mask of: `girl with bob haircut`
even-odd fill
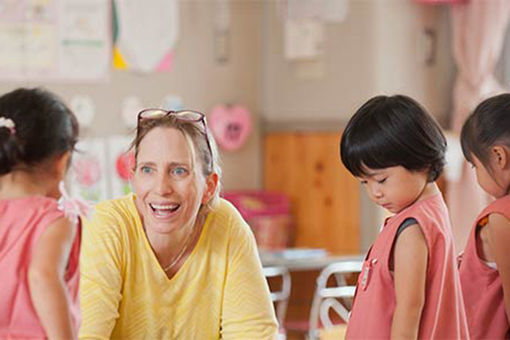
[[[501,339],[510,337],[510,259],[508,252],[510,240],[510,94],[502,94],[483,101],[466,120],[461,132],[461,144],[465,158],[475,169],[478,183],[483,190],[496,199],[483,210],[475,220],[460,262],[460,274],[470,334],[475,339],[488,338]]]
[[[427,339],[468,337],[467,325],[462,296],[448,211],[435,181],[443,170],[446,140],[438,125],[415,100],[403,95],[374,97],[360,107],[347,124],[341,140],[341,158],[344,165],[364,185],[370,199],[395,215],[386,219],[374,243],[368,252],[358,282],[346,336],[351,339],[360,338],[422,338]]]

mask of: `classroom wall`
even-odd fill
[[[96,115],[92,128],[82,134],[86,136],[106,136],[110,134],[122,134],[127,132],[120,119],[122,100],[127,96],[138,95],[146,107],[159,106],[164,96],[171,94],[181,96],[186,107],[206,112],[218,103],[238,103],[246,105],[252,112],[255,124],[254,131],[245,146],[239,151],[228,153],[222,152],[225,188],[260,188],[260,155],[261,149],[258,119],[260,110],[258,99],[258,88],[260,68],[259,55],[261,46],[260,27],[261,5],[258,1],[232,1],[230,6],[231,14],[231,34],[229,62],[221,65],[215,61],[213,32],[214,20],[214,1],[182,0],[180,4],[180,33],[175,52],[173,71],[166,73],[152,73],[148,75],[134,74],[130,72],[113,71],[109,81],[97,84],[58,84],[32,81],[14,82],[0,81],[0,94],[19,86],[44,86],[56,92],[68,100],[75,94],[85,94],[91,96],[96,106]]]
[[[320,60],[305,62],[288,62],[283,58],[282,0],[230,0],[231,33],[229,63],[218,64],[214,58],[214,1],[181,0],[180,32],[172,72],[144,75],[113,70],[109,80],[99,84],[59,84],[29,81],[19,82],[0,81],[0,93],[6,92],[18,86],[45,86],[69,100],[74,94],[89,94],[95,102],[97,114],[91,129],[84,131],[84,136],[102,136],[127,133],[119,118],[122,100],[127,96],[138,95],[146,107],[159,105],[163,97],[169,94],[181,96],[186,107],[208,112],[217,103],[242,103],[252,111],[255,124],[253,132],[247,143],[240,151],[229,153],[222,152],[225,189],[262,188],[262,167],[261,142],[264,131],[285,131],[310,130],[339,131],[358,106],[369,97],[381,93],[404,93],[419,99],[445,127],[452,107],[450,98],[454,69],[450,48],[449,14],[447,5],[423,5],[411,0],[349,0],[349,14],[343,23],[326,24],[325,55]],[[362,193],[362,249],[366,249],[376,234],[381,214]],[[436,63],[431,66],[425,66],[422,40],[424,27],[436,31],[437,41]]]
[[[350,0],[348,16],[344,22],[327,24],[325,30],[325,54],[315,61],[286,61],[283,52],[283,19],[281,2],[271,1],[264,2],[262,20],[262,76],[260,88],[263,131],[340,131],[347,121],[359,106],[370,97],[379,94],[391,94],[402,93],[412,96],[425,105],[445,128],[448,124],[451,108],[451,92],[455,70],[450,47],[449,9],[446,5],[427,6],[410,0]],[[361,249],[366,250],[375,237],[385,212],[373,205],[362,191],[360,217],[362,226]],[[435,62],[431,65],[425,65],[426,44],[424,33],[425,28],[435,32],[436,39]]]
[[[262,117],[269,129],[287,125],[289,129],[301,127],[299,123],[311,123],[314,129],[322,126],[316,122],[324,122],[323,127],[334,121],[341,123],[347,121],[355,109],[371,96],[382,93],[388,94],[403,93],[414,97],[425,105],[435,117],[446,124],[451,108],[450,91],[452,86],[454,67],[451,54],[448,5],[425,5],[409,0],[350,0],[348,16],[344,22],[325,24],[325,55],[313,61],[286,61],[283,54],[283,14],[281,1],[264,1],[262,21],[262,76],[260,88]],[[437,38],[436,61],[431,67],[424,64],[423,30],[427,28],[433,30]],[[313,76],[313,69],[323,69],[321,76]]]

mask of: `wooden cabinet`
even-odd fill
[[[360,247],[360,209],[359,184],[343,166],[339,156],[339,148],[340,134],[331,132],[272,132],[265,135],[264,144],[264,186],[266,190],[282,192],[290,197],[292,205],[292,212],[295,219],[294,246],[299,247],[317,247],[324,248],[335,254],[358,254]]]

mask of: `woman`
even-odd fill
[[[136,136],[133,142],[136,161],[133,180],[135,194],[98,204],[93,217],[84,227],[81,263],[81,301],[83,317],[80,338],[173,339],[271,339],[276,335],[277,326],[266,282],[262,274],[253,236],[247,225],[232,205],[218,197],[220,173],[214,141],[208,133],[204,115],[193,111],[168,112],[158,109],[148,109],[139,113]]]

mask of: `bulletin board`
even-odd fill
[[[0,80],[63,80],[94,81],[106,79],[110,68],[111,60],[111,35],[110,0],[1,0],[0,5]]]

